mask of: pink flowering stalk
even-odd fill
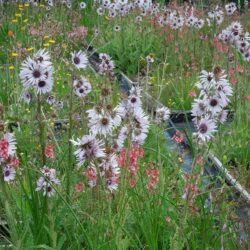
[[[44,152],[46,157],[49,158],[54,158],[54,145],[52,144],[48,144],[47,146],[46,144],[45,151],[46,152]]]
[[[157,184],[159,181],[159,169],[156,168],[154,163],[150,163],[150,167],[146,169],[146,175],[148,178],[148,182],[146,186],[146,187],[150,194],[154,194],[153,193],[156,188]]]
[[[81,27],[76,27],[73,31],[69,32],[68,35],[69,39],[73,39],[74,41],[83,40],[84,40],[87,35],[88,29],[85,27],[83,26],[79,26]]]
[[[184,174],[184,182],[185,180],[184,188],[184,192],[182,198],[187,201],[188,206],[193,212],[197,212],[198,210],[195,206],[194,201],[195,203],[195,199],[199,191],[199,187],[198,187],[201,181],[201,177],[203,174],[204,167],[203,162],[203,157],[199,156],[197,156],[194,161],[194,165],[193,166],[192,171],[193,172]]]
[[[126,149],[125,148],[121,151],[118,159],[118,163],[121,168],[126,168],[130,176],[129,182],[129,186],[132,188],[136,185],[137,181],[137,172],[139,167],[138,163],[139,159],[143,157],[144,153],[144,152],[143,148],[133,147],[132,148]]]

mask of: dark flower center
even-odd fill
[[[81,95],[84,91],[85,90],[81,88],[80,90],[79,88],[79,93],[81,93]]]
[[[90,141],[86,143],[81,145],[81,148],[84,150],[90,150],[92,147],[92,142]]]
[[[214,107],[218,105],[218,101],[216,99],[212,99],[210,102],[210,104],[213,108]]]
[[[5,177],[8,177],[10,175],[10,171],[8,170],[6,171],[5,172]]]
[[[74,59],[73,60],[75,64],[79,64],[80,62],[80,58],[78,57],[74,57]]]
[[[136,103],[137,100],[136,97],[132,97],[134,98],[131,98],[131,103]]]
[[[213,79],[211,75],[208,75],[207,80],[210,81]]]
[[[34,70],[33,73],[34,78],[39,78],[41,76],[41,72],[38,70]]]
[[[41,55],[37,60],[40,62],[42,62],[44,59]]]
[[[47,192],[51,192],[52,190],[52,189],[49,185],[47,188]]]
[[[109,110],[112,110],[112,104],[109,104],[105,107]]]
[[[38,87],[42,88],[43,87],[47,84],[46,83],[45,81],[39,81],[38,83]]]
[[[103,125],[107,125],[109,122],[107,118],[102,118],[101,122],[102,124]]]
[[[206,124],[202,123],[201,125],[200,123],[199,129],[200,133],[205,134],[207,132],[208,128]]]

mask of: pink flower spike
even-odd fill
[[[236,68],[239,73],[243,73],[244,71],[243,67],[242,66],[238,64],[236,67]]]
[[[52,144],[48,144],[47,146],[46,144],[45,151],[45,156],[48,158],[54,158],[54,145]]]
[[[234,69],[229,69],[228,72],[229,77],[230,76],[234,75],[235,72]]]

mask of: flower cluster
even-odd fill
[[[234,2],[232,2],[227,4],[226,3],[225,8],[227,15],[231,15],[237,10],[236,3]]]
[[[81,76],[77,77],[76,78],[73,82],[73,90],[76,95],[81,98],[83,98],[88,94],[90,93],[92,88],[90,83],[89,82],[85,77]]]
[[[106,185],[107,189],[111,191],[111,192],[115,191],[118,187],[119,178],[120,172],[120,168],[118,164],[118,158],[116,154],[111,151],[112,152],[107,152],[107,156],[101,161],[100,166],[100,174],[102,178],[104,176],[106,180]]]
[[[149,179],[147,184],[146,186],[150,194],[151,192],[151,194],[154,192],[152,191],[156,189],[157,182],[158,184],[159,180],[159,171],[152,162],[151,164],[150,162],[150,168],[147,168],[146,171],[146,175],[148,178]]]
[[[181,133],[178,129],[173,136],[172,139],[178,144],[182,143],[184,139],[184,135],[185,134]]]
[[[77,148],[74,153],[76,157],[78,167],[86,166],[86,170],[84,173],[88,181],[90,187],[94,187],[102,183],[106,183],[106,188],[111,192],[115,191],[118,187],[120,172],[120,167],[118,163],[118,153],[124,148],[124,144],[127,139],[132,146],[136,148],[143,144],[147,136],[149,124],[148,118],[143,111],[141,105],[141,91],[139,87],[133,87],[130,91],[129,96],[123,99],[117,106],[113,107],[112,94],[112,90],[108,82],[113,74],[114,65],[109,55],[105,54],[100,54],[99,74],[105,77],[103,84],[101,87],[101,97],[99,102],[95,104],[95,106],[87,111],[89,135],[84,135],[81,139],[71,140],[71,141]],[[73,86],[77,88],[77,80]],[[83,78],[80,79],[83,83]]]
[[[0,164],[3,168],[3,173],[4,181],[9,182],[14,180],[16,175],[16,170],[19,165],[19,161],[16,155],[16,140],[14,134],[10,133],[6,133],[0,141]]]
[[[55,185],[59,185],[60,183],[59,179],[56,176],[56,170],[52,168],[49,168],[47,167],[45,165],[41,171],[42,176],[39,179],[38,178],[36,191],[42,191],[44,196],[46,195],[49,197],[53,196],[55,193],[55,189],[52,187]]]
[[[121,150],[121,151],[118,158],[118,162],[119,166],[125,168],[125,166],[130,174],[130,178],[129,183],[130,187],[134,187],[136,185],[137,181],[136,177],[139,165],[138,167],[138,164],[139,158],[142,158],[144,154],[144,150],[142,148],[136,147],[130,147],[132,148],[125,149],[125,148]]]
[[[118,165],[118,161],[117,157],[115,153],[110,152],[104,155],[106,156],[104,157],[97,162],[99,162],[98,167],[99,171],[97,171],[96,164],[93,163],[95,162],[91,162],[84,173],[88,181],[89,186],[91,187],[95,187],[98,183],[98,173],[100,177],[100,178],[105,179],[105,185],[107,189],[111,192],[115,191],[118,187],[119,178],[120,172],[120,168]]]
[[[20,74],[20,78],[24,86],[26,91],[30,89],[30,88],[34,88],[38,95],[39,94],[43,94],[47,93],[51,91],[53,86],[53,69],[50,57],[48,52],[44,49],[40,49],[37,53],[34,54],[32,58],[28,57],[22,64]]]
[[[122,0],[116,1],[113,3],[109,0],[103,0],[97,9],[97,14],[102,15],[107,14],[110,18],[114,18],[117,16],[124,16],[129,14],[130,12],[135,11],[137,14],[135,21],[136,23],[140,23],[144,17],[148,15],[158,23],[161,28],[167,26],[175,30],[182,29],[185,25],[189,27],[194,27],[198,29],[202,28],[205,22],[203,19],[196,18],[193,14],[193,10],[189,11],[186,8],[184,14],[181,13],[184,11],[178,11],[173,8],[165,8],[161,9],[159,4],[154,3],[150,0],[126,1]],[[115,28],[115,31],[119,31],[120,29]]]
[[[114,63],[110,56],[104,53],[101,53],[99,56],[99,57],[101,61],[100,65],[99,66],[99,73],[100,75],[113,76]]]
[[[124,111],[122,114],[122,117],[126,125],[121,128],[120,132],[116,141],[118,151],[123,148],[125,140],[128,138],[128,135],[131,135],[130,140],[131,138],[131,141],[134,146],[138,146],[143,144],[147,136],[149,125],[149,118],[144,112],[142,108],[141,95],[141,89],[138,87],[132,87],[131,91],[130,89],[130,94],[127,99],[123,100],[120,106]]]
[[[194,133],[194,137],[200,142],[210,140],[217,128],[217,122],[224,123],[227,117],[227,111],[223,109],[228,105],[229,101],[229,97],[232,96],[233,91],[223,71],[219,66],[215,67],[213,72],[202,71],[200,77],[200,81],[196,85],[200,91],[199,98],[195,99],[192,105],[192,112],[193,120],[198,131],[197,133]]]
[[[238,50],[242,55],[245,61],[250,61],[250,35],[248,32],[244,33],[243,30],[242,24],[236,21],[237,22],[233,22],[218,35],[219,40],[223,41],[222,42],[231,44],[233,46],[238,49]]]
[[[208,16],[207,20],[209,27],[211,24],[212,23],[217,23],[215,24],[219,25],[223,22],[224,18],[224,14],[223,10],[221,10],[217,5],[216,8],[213,10],[209,12],[208,11]]]

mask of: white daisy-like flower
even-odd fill
[[[47,0],[46,2],[49,6],[53,6],[53,0]]]
[[[106,173],[111,173],[113,175],[118,175],[120,172],[120,167],[118,166],[117,157],[114,153],[110,155],[109,155],[104,159],[102,161],[99,166],[100,166],[100,167],[102,171],[102,175],[104,175]]]
[[[218,82],[216,88],[217,86],[217,92],[221,99],[226,99],[226,101],[228,101],[228,97],[233,95],[233,90],[231,86],[229,85],[228,81],[226,82]]]
[[[79,52],[75,52],[71,53],[72,57],[72,61],[76,68],[79,69],[85,69],[87,67],[88,63],[88,58],[86,54],[80,50]]]
[[[192,104],[192,108],[191,110],[192,116],[199,117],[203,115],[205,113],[206,109],[206,105],[204,101],[200,99],[195,99],[193,103]]]
[[[104,9],[101,7],[100,7],[96,10],[98,15],[102,16],[104,13]]]
[[[55,96],[51,95],[50,94],[47,98],[47,100],[46,100],[48,104],[52,105],[55,104],[56,100]]]
[[[54,191],[53,185],[58,185],[60,184],[60,180],[57,178],[56,174],[56,170],[52,168],[47,168],[49,167],[44,166],[41,171],[42,176],[38,178],[37,184],[36,191],[43,191],[43,195],[46,196],[50,197],[54,195],[55,193],[55,189]]]
[[[156,111],[155,120],[157,124],[159,124],[169,119],[170,115],[170,110],[166,107],[160,107],[162,108],[157,108]]]
[[[107,181],[107,188],[112,192],[116,190],[117,190],[118,186],[118,178],[117,176],[114,176],[110,177]]]
[[[209,140],[213,137],[213,133],[216,132],[216,125],[214,121],[208,118],[203,118],[198,122],[197,127],[198,133],[198,137],[203,141]]]
[[[147,134],[140,131],[133,131],[132,136],[132,142],[134,146],[139,146],[144,144],[146,137],[147,139]]]
[[[241,53],[241,51],[243,52],[249,48],[250,46],[249,42],[244,38],[239,38],[236,42],[236,46]]]
[[[54,107],[58,109],[63,109],[64,105],[63,101],[58,101],[54,103]]]
[[[249,51],[245,52],[243,56],[244,56],[244,60],[248,62],[250,61],[250,48]]]
[[[186,25],[189,27],[193,27],[198,20],[195,16],[192,15],[188,17],[186,21]]]
[[[79,166],[83,165],[86,160],[90,160],[99,158],[103,158],[106,155],[103,148],[103,143],[99,140],[96,139],[94,135],[84,135],[80,140],[79,137],[76,141],[72,140],[70,141],[72,142],[74,146],[78,146],[78,148],[74,153],[74,154],[76,157],[78,162],[78,166]]]
[[[139,96],[135,95],[130,95],[128,98],[128,108],[132,109],[136,109],[141,107],[141,100]]]
[[[138,23],[142,21],[142,17],[140,16],[136,16],[135,21]]]
[[[97,119],[98,115],[100,115],[102,112],[102,110],[96,107],[93,108],[88,110],[85,112],[89,115],[88,116],[89,121],[95,121]]]
[[[109,114],[100,114],[94,119],[89,121],[89,127],[91,131],[94,135],[99,134],[105,136],[112,134],[113,124],[114,126],[112,118]]]
[[[149,117],[144,113],[142,109],[136,109],[134,113],[134,115],[133,119],[135,123],[135,127],[136,129],[140,129],[143,133],[147,133],[148,132],[149,124]]]
[[[204,70],[202,70],[201,73],[201,75],[199,76],[201,84],[197,84],[196,86],[200,89],[209,87],[214,84],[214,79],[215,81],[214,74],[212,72],[208,72]]]
[[[147,56],[146,55],[146,59],[147,63],[153,63],[154,62],[154,58],[151,54]]]
[[[87,5],[86,4],[85,2],[81,2],[80,5],[79,5],[81,9],[85,9]]]
[[[212,96],[214,97],[208,97],[210,98],[206,99],[205,104],[207,109],[213,114],[219,113],[222,109],[222,100],[216,96]]]
[[[102,0],[102,4],[105,8],[109,6],[111,3],[111,1],[109,0]]]
[[[111,115],[113,122],[114,126],[116,126],[116,127],[120,125],[122,120],[123,114],[124,116],[125,109],[123,107],[118,105],[111,113]]]
[[[10,166],[7,166],[3,169],[4,181],[9,182],[13,181],[15,178],[16,172],[15,168]]]
[[[38,94],[43,94],[47,93],[51,91],[53,86],[53,79],[51,78],[47,78],[49,79],[43,80],[38,81],[35,87],[37,91]]]
[[[41,171],[41,172],[49,181],[54,183],[56,184],[60,184],[60,182],[58,178],[56,176],[56,170],[52,168],[48,168],[47,166],[44,166],[42,170]]]
[[[227,110],[222,110],[218,115],[218,119],[221,124],[224,124],[226,121],[227,120],[228,112]]]
[[[128,129],[125,125],[124,127],[122,127],[119,133],[118,137],[116,141],[117,151],[121,151],[122,148],[124,148],[124,143],[128,135]]]
[[[31,100],[31,94],[28,92],[24,92],[23,95],[23,99],[25,103],[29,104]]]
[[[202,19],[197,19],[196,23],[195,21],[195,26],[197,29],[201,29],[204,25],[205,21]]]
[[[110,10],[108,16],[112,18],[116,17],[117,14],[116,11],[112,10]]]
[[[46,68],[47,67],[52,65],[51,60],[49,53],[46,49],[42,49],[38,50],[34,55],[33,58],[35,62],[41,65]]]
[[[121,27],[119,25],[115,25],[114,28],[115,33],[116,32],[120,32],[121,31]]]

